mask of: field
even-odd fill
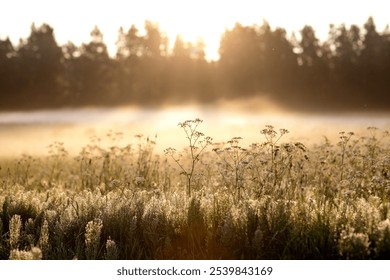
[[[338,141],[325,140],[313,144],[285,141],[288,131],[268,125],[259,133],[259,142],[244,146],[240,137],[229,138],[223,143],[214,143],[213,139],[202,133],[202,120],[196,119],[179,123],[177,135],[183,135],[182,142],[187,145],[184,149],[167,148],[163,153],[155,151],[156,140],[139,134],[134,141],[124,146],[118,144],[123,134],[111,132],[106,136],[111,144],[107,147],[101,145],[101,139],[94,138],[75,156],[71,156],[62,142],[54,142],[45,156],[22,155],[16,159],[3,158],[0,163],[0,259],[311,259],[390,259],[390,144],[388,132],[370,126],[363,134],[356,135],[352,132],[340,132]]]

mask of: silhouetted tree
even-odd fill
[[[83,79],[83,74],[81,66],[81,58],[80,60],[81,53],[81,49],[69,41],[69,42],[62,46],[63,59],[62,62],[62,75],[64,83],[61,96],[63,101],[64,105],[76,105],[81,103],[82,97],[84,95],[85,87]]]
[[[41,106],[57,104],[61,86],[61,62],[62,54],[61,49],[57,44],[54,37],[54,31],[49,25],[45,24],[37,28],[32,24],[30,36],[25,41],[21,41],[18,47],[18,61],[19,81],[22,88],[23,95],[22,100],[34,106],[40,104]]]
[[[119,31],[117,43],[116,42],[117,47],[115,77],[116,77],[115,84],[115,90],[120,97],[123,102],[130,102],[135,100],[133,96],[137,91],[137,83],[136,79],[137,75],[137,71],[139,71],[140,58],[144,52],[144,41],[142,37],[138,35],[138,30],[133,24],[125,34],[122,27],[121,27]]]
[[[3,63],[12,57],[13,57],[16,55],[15,50],[8,36],[5,41],[1,40],[0,41],[0,63]]]
[[[209,63],[206,61],[205,44],[202,38],[198,38],[196,43],[193,49],[192,55],[192,59],[195,64],[195,68],[194,70],[195,74],[194,89],[199,101],[204,102],[215,101],[218,97],[216,94],[215,83],[216,83],[215,76],[215,71],[216,71],[214,62]]]
[[[173,99],[178,100],[185,101],[189,101],[193,96],[194,82],[194,64],[191,58],[193,47],[191,43],[184,41],[180,35],[177,35],[174,44],[171,56],[169,62],[169,85],[171,92],[172,90]]]
[[[141,103],[148,104],[159,104],[164,99],[163,95],[166,95],[166,82],[163,78],[163,73],[165,72],[166,62],[166,57],[168,45],[167,37],[161,33],[157,24],[154,24],[149,21],[145,21],[144,30],[145,28],[146,33],[143,39],[144,45],[144,53],[141,57],[141,62],[139,71],[136,80],[139,81],[139,86],[137,87],[138,99]]]
[[[332,55],[329,64],[331,71],[331,77],[330,82],[335,91],[342,92],[350,91],[355,101],[360,98],[359,93],[361,85],[360,82],[361,75],[360,70],[360,60],[362,48],[362,41],[359,27],[353,24],[348,30],[344,24],[337,27],[331,25],[330,27],[328,43],[332,46]],[[353,101],[349,99],[350,103]]]
[[[381,104],[390,104],[390,97],[388,93],[389,91],[390,93],[390,82],[388,78],[388,73],[390,73],[390,29],[389,25],[387,25],[382,35],[383,52],[382,55],[383,70],[382,75],[383,88],[381,89],[382,97],[383,99]]]
[[[0,103],[4,104],[9,106],[12,101],[12,95],[18,88],[17,76],[19,75],[16,66],[16,52],[11,42],[8,37],[4,40],[0,40]]]
[[[121,59],[133,56],[134,57],[139,57],[143,55],[144,53],[144,45],[143,38],[138,35],[139,30],[137,29],[135,25],[132,25],[129,30],[125,33],[122,27],[119,29],[118,39],[116,43],[117,49],[117,58]]]
[[[138,103],[159,103],[163,98],[163,94],[166,89],[166,79],[164,79],[166,63],[166,57],[168,50],[168,40],[166,36],[162,34],[157,25],[146,20],[145,25],[146,34],[143,36],[138,35],[138,30],[133,24],[127,33],[120,29],[117,44],[118,49],[116,63],[118,67],[116,77],[120,77],[116,87],[123,99],[122,100]]]
[[[110,57],[101,32],[97,26],[91,31],[91,41],[76,47],[71,41],[60,47],[56,43],[53,30],[47,23],[37,28],[33,23],[29,37],[14,47],[8,38],[0,41],[0,108],[36,108],[67,105],[115,105],[128,103],[146,105],[156,105],[174,100],[182,102],[195,101],[209,102],[222,97],[246,97],[265,93],[277,100],[298,108],[348,108],[375,108],[390,109],[390,81],[387,76],[390,71],[390,31],[388,27],[379,33],[371,16],[361,29],[355,25],[330,26],[328,40],[320,43],[312,26],[304,26],[299,36],[288,38],[284,28],[272,28],[265,20],[262,25],[244,26],[238,23],[231,29],[222,34],[219,51],[220,59],[216,62],[206,62],[204,42],[200,39],[193,43],[185,41],[178,35],[172,49],[168,48],[168,38],[159,29],[158,25],[146,20],[144,25],[145,35],[140,35],[138,29],[133,25],[126,31],[119,28],[116,57]]]
[[[389,39],[388,35],[382,35],[377,32],[373,17],[370,17],[364,25],[365,32],[363,40],[363,45],[361,55],[363,87],[367,93],[367,100],[374,101],[374,103],[380,104],[381,102],[390,101],[389,94],[386,93],[389,83],[388,72],[385,71],[389,69],[389,58],[385,56],[389,53],[388,47],[389,45]]]
[[[146,35],[144,40],[145,42],[145,55],[148,56],[157,57],[161,56],[161,53],[167,53],[167,46],[166,42],[163,37],[157,25],[149,21],[146,21],[145,24]]]
[[[221,72],[222,78],[221,82],[225,84],[230,90],[239,94],[247,94],[254,93],[261,82],[263,78],[261,69],[259,71],[260,63],[259,65],[260,57],[259,46],[260,44],[258,34],[254,27],[246,27],[237,23],[232,30],[226,30],[222,36],[221,39],[219,51],[220,57],[219,64],[219,68]]]
[[[190,59],[191,49],[191,44],[185,43],[182,38],[181,35],[177,35],[174,43],[173,50],[173,57],[177,59]]]
[[[291,85],[295,80],[295,76],[297,64],[297,58],[294,52],[292,43],[287,40],[285,30],[281,28],[272,30],[268,22],[264,21],[262,26],[244,27],[237,23],[232,30],[224,32],[221,40],[220,51],[220,60],[219,64],[224,83],[230,84],[230,86],[236,92],[245,93],[246,95],[258,92],[269,91],[291,90]]]
[[[329,89],[328,85],[329,77],[329,66],[328,62],[329,54],[329,50],[326,45],[321,45],[315,33],[315,30],[310,26],[306,26],[300,31],[301,37],[299,43],[298,64],[300,67],[298,80],[300,81],[300,90],[306,102],[309,102],[313,100],[317,100],[317,102],[323,102],[329,99],[327,92]]]
[[[268,91],[280,91],[284,92],[293,90],[292,87],[296,77],[297,63],[297,57],[293,50],[293,45],[286,37],[286,30],[279,28],[272,30],[267,22],[264,23],[260,30],[259,38],[259,42],[261,42],[259,51],[261,55],[259,63],[260,63],[261,70],[262,85],[260,85],[260,89]]]
[[[87,44],[82,44],[79,50],[80,55],[73,60],[73,71],[76,76],[78,88],[80,89],[80,102],[84,104],[86,103],[97,104],[109,104],[113,102],[112,97],[113,92],[111,90],[113,74],[111,62],[108,53],[107,48],[103,40],[103,35],[96,25],[91,32],[91,41]]]

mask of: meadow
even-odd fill
[[[390,144],[388,132],[369,126],[364,133],[340,132],[337,142],[328,139],[310,144],[285,140],[290,131],[268,125],[258,132],[259,141],[250,145],[243,145],[240,136],[216,144],[211,137],[202,133],[202,120],[194,119],[179,123],[177,135],[181,135],[185,148],[168,147],[162,152],[155,152],[156,139],[139,134],[126,145],[119,145],[123,133],[110,131],[107,136],[110,146],[101,145],[101,139],[95,137],[73,157],[62,142],[53,142],[45,156],[20,155],[16,158],[0,159],[0,259],[186,259],[390,259]]]

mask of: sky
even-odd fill
[[[284,27],[290,34],[294,31],[298,33],[306,23],[313,26],[319,38],[325,40],[331,23],[338,25],[343,23],[347,25],[354,24],[361,26],[365,23],[369,16],[373,16],[378,29],[381,32],[389,22],[388,12],[390,8],[390,0],[358,0],[352,1],[332,0],[320,1],[306,0],[214,0],[141,0],[137,1],[129,0],[96,0],[92,1],[82,0],[13,0],[0,2],[0,39],[5,39],[8,35],[15,46],[21,38],[27,38],[30,32],[30,27],[33,22],[38,26],[43,23],[47,23],[54,28],[56,40],[61,45],[71,41],[77,45],[90,40],[90,32],[96,24],[104,34],[104,40],[108,47],[111,54],[115,54],[115,43],[118,37],[118,31],[121,26],[126,30],[134,23],[142,34],[145,19],[158,24],[161,31],[167,34],[172,45],[178,33],[182,36],[184,40],[195,42],[200,36],[206,44],[206,54],[209,59],[217,59],[220,36],[225,30],[233,27],[236,22],[246,25],[261,24],[265,18],[273,28],[278,27]]]

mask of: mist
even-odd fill
[[[284,137],[285,141],[298,141],[308,144],[319,144],[324,142],[325,137],[337,144],[340,131],[352,131],[358,135],[365,135],[367,127],[373,126],[383,130],[390,128],[390,115],[385,113],[366,113],[312,114],[289,111],[267,100],[254,99],[243,101],[222,101],[217,104],[206,106],[202,105],[168,106],[161,108],[122,107],[118,108],[89,108],[48,110],[0,112],[0,151],[1,157],[16,157],[24,154],[42,156],[48,153],[48,146],[56,141],[63,142],[66,150],[73,155],[77,155],[84,146],[99,138],[100,143],[103,147],[136,145],[140,142],[136,135],[156,140],[155,152],[160,153],[168,147],[183,148],[188,144],[185,134],[178,125],[179,122],[199,118],[204,121],[199,128],[206,135],[212,137],[214,143],[225,142],[234,137],[242,137],[242,145],[246,147],[253,143],[261,143],[265,141],[260,132],[266,125],[272,125],[278,130],[283,128],[291,131]],[[115,141],[106,134],[121,133]]]

